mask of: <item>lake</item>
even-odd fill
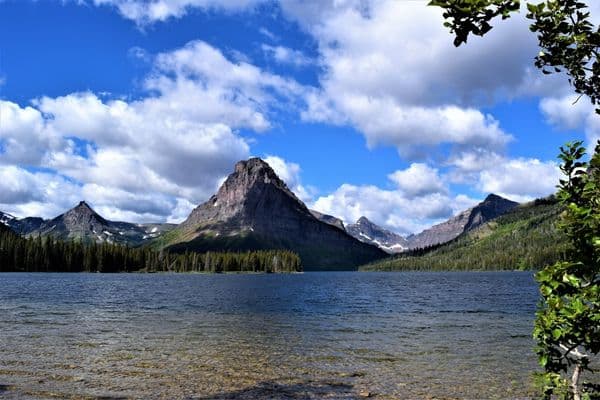
[[[531,395],[532,371],[537,369],[531,333],[538,292],[531,272],[393,273],[342,272],[283,275],[119,274],[0,274],[0,398],[13,399],[85,398],[112,399],[360,399],[368,395],[378,399],[525,399]]]

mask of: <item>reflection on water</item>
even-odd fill
[[[207,399],[358,399],[369,397],[380,399],[522,399],[531,394],[531,373],[536,367],[530,332],[538,294],[531,273],[312,273],[289,275],[190,275],[0,274],[0,398]]]

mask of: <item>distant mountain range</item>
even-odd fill
[[[468,232],[485,223],[503,215],[519,205],[519,203],[511,201],[494,194],[490,194],[480,203],[474,207],[466,210],[442,223],[433,226],[415,235],[404,237],[381,227],[373,223],[363,216],[355,223],[345,227],[346,231],[351,235],[361,241],[375,245],[390,254],[400,253],[407,250],[419,248],[424,248],[447,242],[466,232]]]
[[[496,218],[480,224],[476,227],[465,231],[451,241],[423,249],[414,250],[372,263],[361,268],[365,270],[385,271],[408,270],[489,270],[512,269],[539,269],[563,259],[569,246],[567,239],[556,227],[562,208],[555,198],[551,198],[541,199],[516,207]]]
[[[107,220],[94,211],[86,202],[82,201],[75,207],[51,220],[45,220],[41,218],[33,217],[18,219],[9,214],[0,213],[0,221],[19,234],[26,236],[50,236],[60,240],[80,240],[86,242],[100,242],[124,244],[134,246],[138,246],[149,242],[165,232],[175,228],[174,224],[137,224],[111,221]]]
[[[196,251],[234,251],[280,249],[292,250],[301,256],[305,268],[348,269],[397,253],[412,249],[429,247],[450,241],[514,209],[519,204],[492,194],[480,204],[418,234],[405,237],[379,226],[362,216],[355,224],[345,225],[341,219],[309,209],[289,189],[266,162],[258,158],[237,162],[234,171],[226,180],[215,195],[192,211],[186,220],[179,225],[167,224],[137,224],[106,220],[83,201],[75,207],[51,220],[35,217],[19,218],[0,212],[0,222],[23,236],[50,236],[60,240],[81,240],[85,242],[105,242],[137,246],[146,245],[175,252]]]
[[[468,232],[483,224],[500,216],[505,214],[519,205],[519,203],[509,200],[494,194],[490,194],[480,203],[474,207],[464,211],[444,222],[425,230],[419,234],[413,235],[407,237],[408,245],[408,249],[423,248],[447,242],[466,232]]]

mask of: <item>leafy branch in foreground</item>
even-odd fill
[[[527,3],[527,18],[531,20],[530,30],[537,34],[540,51],[535,60],[535,65],[545,74],[565,72],[576,93],[587,96],[594,105],[598,105],[600,98],[600,63],[598,56],[600,49],[600,32],[591,21],[587,5],[581,0],[547,0],[536,3]],[[507,19],[511,14],[520,10],[521,0],[430,0],[429,5],[442,7],[445,24],[455,36],[454,45],[459,46],[467,42],[469,35],[483,36],[492,29],[491,21],[496,18]],[[600,114],[600,107],[595,110]]]
[[[595,372],[591,365],[592,357],[600,352],[600,212],[600,141],[594,156],[589,163],[582,160],[586,152],[580,141],[561,147],[562,170],[567,178],[560,181],[558,196],[565,207],[560,225],[572,245],[568,252],[569,261],[559,262],[542,270],[536,275],[542,297],[536,317],[535,326],[533,335],[537,343],[536,351],[545,373],[540,374],[543,395],[545,399],[550,399],[553,395],[563,399],[591,399],[590,390],[584,385],[580,385],[581,374],[585,371]],[[570,373],[570,380],[563,376]]]

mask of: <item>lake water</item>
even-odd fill
[[[531,273],[511,272],[485,273],[356,273],[348,272],[278,275],[0,274],[0,398],[206,399],[359,399],[368,394],[377,399],[525,399],[531,394],[532,371],[537,368],[531,333],[538,292]]]

